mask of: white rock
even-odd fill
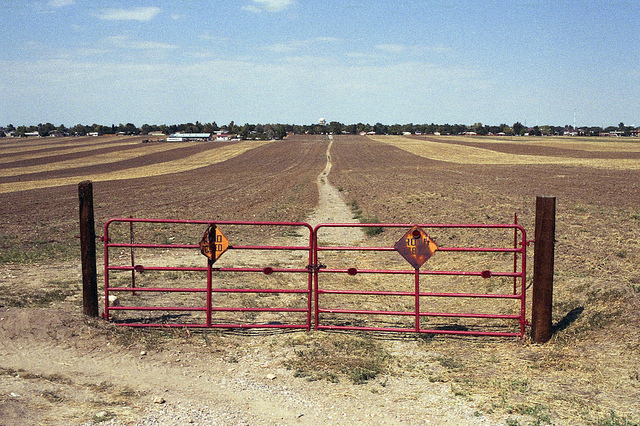
[[[120,306],[120,301],[117,296],[113,295],[109,295],[108,299],[109,303],[109,306],[113,306],[115,307]]]

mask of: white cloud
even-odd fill
[[[73,4],[76,2],[73,0],[49,0],[47,4],[51,7],[58,8],[68,6]]]
[[[251,5],[247,5],[242,7],[243,10],[248,11],[254,13],[260,13],[262,10],[259,8],[255,6]]]
[[[212,35],[210,31],[205,31],[200,35],[198,37],[199,39],[207,41],[225,42],[229,42],[230,38],[225,36],[221,36],[217,34],[213,35]]]
[[[149,21],[155,18],[161,11],[161,9],[157,7],[136,7],[138,8],[124,9],[104,9],[97,15],[99,19],[106,20],[126,20]]]
[[[253,3],[249,5],[243,7],[244,10],[255,13],[258,13],[263,11],[276,12],[283,10],[288,7],[294,4],[294,0],[252,0]]]
[[[286,53],[298,51],[305,48],[311,47],[318,48],[331,43],[335,43],[340,42],[340,39],[332,37],[316,37],[316,38],[300,40],[292,40],[285,43],[280,43],[271,45],[266,48],[272,52],[279,53]]]
[[[178,46],[169,43],[157,42],[153,41],[137,40],[133,39],[128,35],[117,35],[106,38],[109,42],[117,47],[121,48],[141,50],[165,50],[174,49]]]
[[[384,44],[380,45],[375,45],[376,49],[382,50],[391,53],[402,53],[406,51],[407,51],[407,46],[399,44]]]
[[[133,51],[141,60],[125,61],[119,54],[117,61],[105,60],[104,56],[77,56],[33,61],[24,59],[16,61],[0,60],[0,72],[10,83],[14,97],[24,98],[26,102],[17,104],[0,99],[0,122],[38,123],[44,121],[71,123],[85,122],[92,123],[128,122],[141,123],[183,122],[213,115],[220,122],[304,122],[310,114],[315,122],[318,116],[332,116],[343,122],[373,121],[390,122],[419,122],[419,117],[434,117],[434,121],[444,120],[442,109],[452,93],[459,97],[475,99],[488,98],[495,95],[495,90],[481,85],[487,79],[484,73],[456,65],[447,67],[419,62],[361,65],[353,62],[346,64],[332,57],[301,56],[266,62],[256,57],[229,60],[196,58],[180,66],[179,73],[173,63],[156,61],[157,51],[151,51],[146,62],[139,51]],[[157,44],[137,40],[132,36],[125,35],[111,38],[111,42],[149,48]],[[345,102],[336,104],[335,93],[340,93]],[[212,103],[212,99],[228,99],[224,102]],[[149,94],[141,98],[140,93]]]
[[[406,53],[417,55],[427,53],[445,53],[450,51],[451,49],[447,47],[443,46],[433,46],[415,45],[393,44],[380,44],[375,46],[376,49],[389,53],[397,54]]]

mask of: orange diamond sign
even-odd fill
[[[212,264],[229,248],[229,242],[226,237],[222,234],[221,230],[213,223],[205,232],[199,244],[200,245],[201,253],[209,259],[210,264]]]
[[[416,225],[411,228],[394,246],[394,249],[402,255],[415,269],[419,269],[439,248],[436,244],[421,228]]]

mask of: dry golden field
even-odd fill
[[[453,422],[473,424],[638,424],[640,420],[640,259],[640,142],[634,139],[441,137],[429,136],[336,136],[330,151],[332,166],[328,179],[364,220],[386,223],[512,223],[515,213],[532,240],[536,195],[556,196],[557,209],[553,339],[540,346],[525,339],[317,332],[267,333],[125,330],[82,318],[79,268],[77,183],[87,179],[94,181],[97,234],[109,217],[136,217],[276,221],[305,221],[318,203],[317,177],[325,168],[328,139],[323,136],[293,136],[283,141],[222,143],[141,143],[142,138],[120,137],[0,140],[0,334],[6,343],[0,359],[0,411],[11,425],[24,417],[45,424],[83,424],[103,411],[118,424],[136,424],[153,393],[153,386],[182,389],[181,374],[163,370],[164,378],[136,380],[135,373],[179,351],[198,354],[193,373],[195,385],[207,369],[264,380],[255,368],[277,369],[278,379],[300,394],[332,402],[351,419],[358,419],[357,406],[381,415],[369,423],[443,421],[455,410]],[[94,354],[108,366],[124,354],[133,358],[143,350],[154,355],[136,364],[122,366],[134,377],[123,379],[106,368],[90,368]],[[388,231],[366,238],[366,245],[386,245],[398,239]],[[289,414],[249,418],[259,424],[276,424]],[[292,422],[330,421],[320,410]],[[187,276],[173,275],[167,280],[188,280]],[[266,231],[259,238],[281,238]],[[39,359],[51,357],[45,369]],[[535,245],[529,251],[531,269]]]

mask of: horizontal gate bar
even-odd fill
[[[466,313],[443,313],[421,312],[420,311],[419,316],[440,317],[454,317],[477,318],[509,319],[519,319],[519,315],[484,314]],[[395,316],[414,316],[416,312],[410,311],[387,311],[365,310],[328,309],[319,309],[319,312],[324,313],[360,314],[384,315]]]
[[[497,298],[516,299],[520,299],[522,295],[502,294],[494,294],[482,293],[478,294],[470,293],[444,293],[424,292],[420,292],[417,294],[421,297],[456,297],[479,298]],[[340,294],[363,295],[378,295],[401,296],[415,296],[416,292],[398,291],[375,291],[353,290],[333,290],[319,289],[318,294]]]
[[[206,311],[206,307],[158,307],[136,306],[112,306],[109,310],[126,311],[130,310],[143,311]]]
[[[109,243],[109,247],[120,248],[154,248],[177,249],[199,249],[201,246],[194,244],[155,244],[133,243]],[[275,251],[280,250],[295,250],[308,251],[310,247],[298,246],[264,246],[242,245],[234,245],[228,248],[240,250],[242,249],[263,250],[271,250]]]
[[[521,337],[520,333],[482,331],[470,330],[458,330],[436,329],[424,329],[420,328],[417,332],[427,334],[463,335],[472,336],[482,336],[505,337]],[[412,328],[384,327],[356,327],[348,326],[326,325],[321,325],[317,329],[325,330],[352,331],[390,332],[401,333],[416,332],[416,330]]]
[[[137,270],[136,267],[142,267],[144,271],[165,271],[188,272],[204,272],[208,271],[208,267],[169,267],[151,266],[149,267],[141,265],[134,266],[110,266],[105,269],[111,271],[128,271]],[[212,271],[217,272],[248,272],[265,273],[269,274],[278,272],[279,273],[308,273],[310,269],[306,268],[289,269],[287,268],[270,268],[266,271],[265,268],[212,268]]]
[[[520,252],[523,250],[519,248],[494,248],[488,247],[486,248],[478,247],[458,248],[454,247],[441,247],[437,250],[445,252],[484,252],[509,253]],[[353,247],[335,246],[337,247],[329,246],[320,246],[315,249],[321,251],[363,251],[390,252],[397,251],[392,247]]]
[[[207,328],[230,329],[251,329],[255,328],[266,329],[294,329],[305,330],[307,329],[306,325],[286,324],[245,324],[241,323],[215,324],[205,324],[183,323],[119,323],[115,325],[140,328],[156,327],[157,328]]]
[[[390,275],[394,274],[403,275],[414,275],[416,270],[384,270],[378,269],[374,270],[370,269],[358,269],[354,268],[344,269],[335,269],[323,268],[318,271],[320,273],[346,273],[351,275],[363,273],[364,274],[381,274]],[[477,272],[475,271],[419,271],[419,275],[440,275],[463,276],[476,276],[483,277],[484,271]],[[490,271],[491,276],[498,277],[498,276],[505,277],[523,277],[523,273],[503,272],[498,272]]]

